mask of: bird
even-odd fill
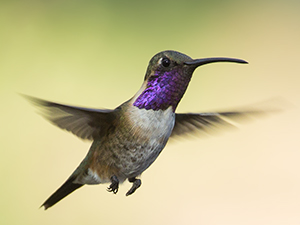
[[[166,145],[170,138],[180,136],[220,125],[229,125],[237,119],[246,115],[260,111],[227,111],[207,113],[176,113],[176,109],[186,90],[196,68],[210,63],[223,62],[247,64],[245,60],[235,58],[219,57],[194,59],[182,53],[171,50],[156,53],[149,62],[142,85],[134,96],[114,109],[93,109],[62,104],[44,100],[27,95],[23,96],[41,110],[41,114],[53,124],[60,128],[70,132],[82,139],[93,141],[86,156],[76,169],[62,185],[40,206],[46,210],[77,189],[85,185],[103,184],[108,183],[107,191],[117,194],[120,184],[127,180],[133,184],[125,196],[133,194],[141,185],[140,175],[155,161]]]

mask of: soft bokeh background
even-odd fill
[[[300,73],[299,64],[300,42],[300,2],[295,0],[269,1],[156,1],[59,1],[0,1],[0,51],[1,149],[0,166],[1,170],[0,213],[0,224],[111,224],[205,224],[209,225],[222,224],[300,224],[300,114]],[[148,61],[155,53],[167,49],[179,50],[194,58],[216,56],[238,57],[249,61],[250,65],[224,64],[214,64],[198,68],[177,112],[195,112],[234,108],[276,97],[281,97],[294,105],[293,109],[240,126],[238,130],[207,138],[175,141],[169,144],[157,160],[142,176],[143,186],[131,197],[124,196],[130,186],[127,182],[121,186],[118,195],[106,192],[107,185],[87,186],[77,191],[47,211],[38,208],[68,177],[84,157],[90,145],[53,126],[35,113],[35,109],[16,93],[23,93],[59,102],[88,107],[113,108],[131,97],[141,85]]]

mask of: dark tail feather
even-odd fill
[[[83,184],[79,184],[73,183],[74,179],[70,178],[55,192],[43,203],[41,207],[43,207],[44,205],[45,210],[52,206],[71,193],[82,186],[83,186]]]

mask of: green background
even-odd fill
[[[0,84],[1,118],[0,167],[1,171],[0,212],[0,224],[111,224],[204,224],[208,225],[241,224],[300,224],[300,211],[300,139],[299,135],[300,77],[299,61],[300,45],[300,2],[295,0],[275,1],[116,1],[54,1],[25,1],[0,1]],[[169,144],[157,160],[142,176],[142,187],[131,197],[124,196],[130,185],[127,181],[121,186],[118,195],[106,192],[107,185],[85,186],[45,212],[38,206],[63,183],[84,157],[90,145],[51,125],[41,117],[34,113],[35,109],[17,94],[22,93],[54,101],[87,107],[114,108],[132,96],[140,88],[149,59],[156,53],[168,49],[177,50],[195,58],[219,56],[240,58],[249,61],[250,65],[224,64],[212,64],[197,69],[186,93],[178,108],[177,112],[199,112],[238,108],[278,96],[291,105],[286,111],[240,126],[238,130],[207,138],[179,139]]]

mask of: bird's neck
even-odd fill
[[[133,105],[140,109],[144,109],[149,110],[151,109],[155,111],[160,110],[165,110],[171,106],[174,113],[177,106],[184,94],[190,81],[190,78],[182,77],[178,72],[170,71],[163,74],[155,74],[148,79],[150,80],[145,81],[147,85],[143,85],[143,90],[138,93],[142,93],[134,101]]]

